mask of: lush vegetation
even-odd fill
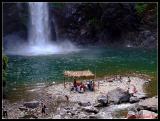
[[[146,9],[148,5],[149,4],[143,3],[137,3],[135,7],[136,11],[138,14],[142,14]]]
[[[7,74],[6,73],[7,67],[8,59],[6,55],[3,55],[3,64],[2,62],[3,66],[3,86],[7,85],[6,84],[6,78]]]

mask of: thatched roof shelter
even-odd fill
[[[68,77],[73,78],[95,78],[95,75],[89,70],[86,70],[82,71],[64,71],[64,77]],[[64,87],[66,87],[65,84],[65,78],[64,79]]]
[[[83,71],[64,71],[64,76],[67,77],[80,78],[94,78],[95,75],[90,71],[89,70],[85,70]]]

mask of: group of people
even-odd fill
[[[77,92],[76,91],[80,93],[84,93],[86,90],[87,89],[91,91],[94,91],[94,82],[90,80],[88,82],[87,80],[87,85],[85,85],[81,82],[75,80],[77,79],[74,79],[73,86],[71,89],[71,91]]]

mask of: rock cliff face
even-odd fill
[[[151,4],[147,4],[147,7],[140,13],[137,12],[136,3],[129,3],[131,4],[125,3],[95,3],[49,3],[50,20],[50,24],[52,33],[52,40],[62,41],[65,39],[67,39],[78,44],[85,45],[103,45],[116,44],[124,46],[147,47],[155,48],[157,45],[157,6],[155,3]],[[29,15],[28,8],[28,3],[3,3],[3,36],[15,33],[24,38],[27,38],[28,32]]]
[[[28,21],[29,23],[28,18],[29,18],[28,5],[25,3],[3,3],[3,37],[10,34],[17,34],[21,37],[26,39],[27,37],[28,27],[27,29],[28,25]]]

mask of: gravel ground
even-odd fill
[[[105,94],[106,96],[107,92],[108,92],[118,87],[123,89],[126,90],[128,89],[128,77],[124,76],[120,78],[107,77],[109,78],[104,77],[104,79],[97,79],[95,82],[95,91],[89,91],[87,90],[83,93],[81,93],[70,91],[72,84],[72,82],[66,82],[66,88],[64,88],[64,84],[54,84],[47,86],[44,87],[38,90],[34,90],[30,93],[37,93],[39,98],[38,98],[34,100],[38,100],[41,103],[42,100],[46,105],[47,109],[47,114],[49,115],[44,115],[46,116],[42,117],[41,111],[41,107],[40,106],[35,109],[30,110],[29,113],[27,113],[25,111],[21,111],[20,112],[19,107],[23,106],[23,102],[17,102],[13,104],[10,104],[8,101],[4,100],[3,101],[3,105],[4,107],[4,104],[8,111],[8,118],[11,119],[16,119],[24,116],[29,114],[30,113],[39,118],[52,118],[56,118],[55,114],[56,115],[59,109],[61,113],[61,111],[59,106],[66,107],[66,106],[72,104],[70,103],[77,104],[77,102],[89,102],[92,104],[94,104],[95,103],[98,96],[101,95]],[[141,78],[137,76],[130,76],[130,80],[131,80],[130,84],[135,86],[138,93],[144,92],[143,86],[145,82],[145,81],[149,81],[145,78]],[[67,103],[65,96],[62,95],[66,95],[69,97],[69,101]],[[59,98],[59,102],[57,101]]]

